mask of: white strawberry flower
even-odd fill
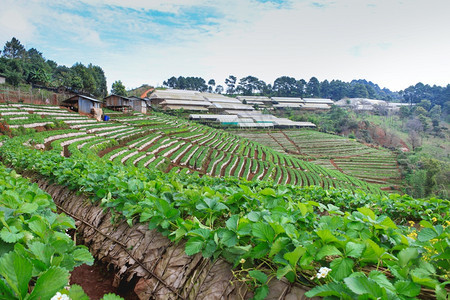
[[[71,299],[67,296],[69,295],[63,294],[62,294],[59,292],[57,292],[56,295],[55,295],[49,300],[69,300]]]
[[[325,267],[321,267],[316,275],[316,278],[320,279],[321,278],[325,278],[331,270],[330,268]]]

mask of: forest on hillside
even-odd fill
[[[71,67],[60,65],[56,62],[45,58],[41,52],[34,48],[26,49],[17,38],[12,38],[11,41],[6,42],[2,51],[0,51],[0,74],[6,78],[6,82],[16,87],[22,83],[26,83],[43,87],[52,87],[54,88],[63,87],[74,92],[86,94],[98,97],[104,97],[107,93],[107,86],[105,74],[102,68],[91,63],[86,66],[81,63],[76,63]]]
[[[230,75],[225,81],[225,85],[216,85],[216,80],[210,79],[207,83],[202,77],[192,77],[174,76],[163,82],[164,86],[169,88],[189,90],[195,90],[205,92],[225,93],[229,95],[253,95],[281,97],[324,98],[329,98],[335,100],[339,100],[345,98],[361,98],[378,99],[390,101],[398,101],[412,103],[418,103],[422,100],[427,100],[431,101],[432,105],[439,105],[443,106],[450,101],[450,84],[444,87],[434,85],[432,86],[419,83],[404,90],[398,92],[394,92],[386,88],[380,88],[378,84],[362,79],[346,82],[339,80],[326,80],[320,81],[315,77],[311,77],[308,81],[287,76],[282,76],[276,79],[273,84],[268,84],[254,76],[247,76],[238,80],[236,76]]]

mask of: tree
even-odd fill
[[[26,54],[26,52],[25,47],[21,44],[19,40],[14,37],[13,37],[11,41],[7,42],[6,43],[3,50],[3,56],[7,58],[13,59],[20,58],[24,58]]]
[[[419,106],[425,109],[425,111],[429,112],[428,111],[432,108],[431,107],[432,104],[430,100],[423,99],[425,100],[421,100],[420,103],[417,104],[417,106]]]
[[[266,86],[265,82],[253,76],[246,76],[248,77],[241,78],[239,82],[239,84],[236,90],[244,95],[253,95],[253,93],[260,93],[264,90]]]
[[[342,81],[338,80],[333,80],[330,82],[329,91],[329,97],[334,100],[339,100],[349,95],[348,92],[348,84]]]
[[[331,97],[330,92],[330,82],[329,84],[328,80],[324,80],[324,81],[320,83],[320,91],[321,97],[328,98],[330,98]]]
[[[321,97],[320,90],[320,84],[317,78],[312,76],[307,84],[306,91],[307,97],[313,97],[317,98]]]
[[[369,96],[369,94],[366,88],[366,86],[360,83],[355,83],[352,88],[351,95],[349,95],[353,98],[368,98]]]
[[[408,142],[410,143],[413,150],[414,151],[419,147],[420,147],[422,143],[421,138],[418,132],[414,130],[410,130],[409,133],[408,138]]]
[[[127,96],[127,93],[125,87],[121,81],[122,80],[117,80],[119,81],[115,81],[112,85],[111,93],[114,94],[121,96]]]
[[[234,94],[235,90],[235,86],[237,79],[235,76],[231,75],[226,79],[225,78],[225,83],[227,86],[227,94]]]
[[[278,78],[274,81],[273,90],[273,91],[276,96],[283,97],[300,97],[301,93],[298,83],[295,78],[286,76],[283,76]]]
[[[215,85],[216,84],[214,79],[210,79],[208,82],[208,90],[210,93],[213,92]]]
[[[221,94],[223,93],[224,89],[222,85],[217,85],[215,91],[216,93]]]

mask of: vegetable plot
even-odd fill
[[[200,253],[208,259],[222,257],[234,265],[237,279],[247,283],[253,291],[256,299],[263,299],[269,292],[268,284],[274,277],[314,287],[307,296],[332,296],[345,299],[367,299],[371,297],[386,299],[407,299],[415,297],[445,299],[447,294],[450,242],[449,201],[435,199],[430,201],[412,199],[407,196],[378,196],[332,189],[328,192],[318,187],[279,186],[266,182],[248,182],[230,178],[226,179],[161,173],[153,170],[129,168],[100,160],[92,161],[81,155],[64,158],[51,151],[41,152],[23,147],[21,139],[7,141],[0,151],[4,160],[18,168],[31,169],[59,183],[90,194],[105,207],[111,209],[117,219],[125,219],[129,224],[146,223],[174,241],[187,240],[184,251],[189,255]],[[413,219],[419,221],[420,227],[411,227],[407,221]]]

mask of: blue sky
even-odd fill
[[[129,1],[115,0],[46,1],[40,0],[0,0],[0,40],[1,46],[15,35],[27,48],[36,47],[47,58],[68,66],[78,62],[102,66],[106,74],[109,88],[114,80],[121,80],[127,88],[137,87],[144,83],[159,85],[171,76],[201,76],[207,81],[212,78],[223,85],[226,77],[234,75],[240,78],[251,74],[271,84],[279,75],[307,79],[315,75],[319,80],[339,80],[366,79],[393,90],[400,90],[419,82],[441,85],[450,84],[450,17],[450,2],[446,0],[258,0],[168,0],[164,1],[144,0]]]

